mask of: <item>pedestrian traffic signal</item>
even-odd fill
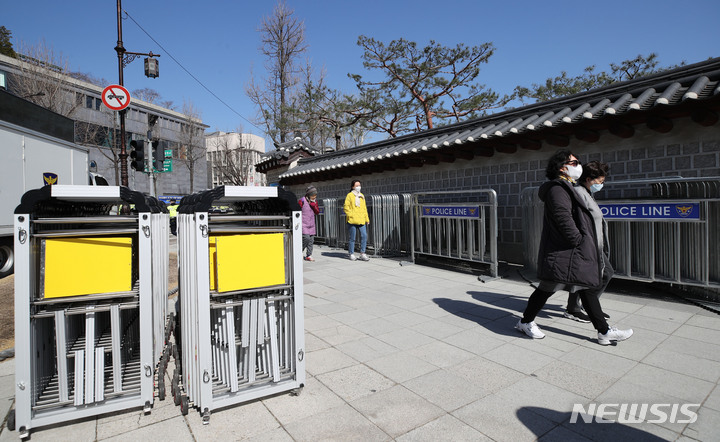
[[[130,156],[132,159],[131,166],[134,170],[144,172],[145,170],[145,142],[142,140],[132,140],[130,144],[131,146],[131,151]]]
[[[157,171],[164,171],[164,150],[159,147],[159,141],[156,140],[151,142],[152,150],[153,167]]]

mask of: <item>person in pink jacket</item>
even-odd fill
[[[316,261],[312,256],[314,240],[316,233],[315,215],[319,213],[319,207],[317,201],[317,189],[313,186],[311,186],[306,189],[306,193],[304,197],[297,202],[301,205],[302,217],[302,248],[307,251],[303,260],[310,261]]]

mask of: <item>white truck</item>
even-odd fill
[[[7,276],[13,272],[14,262],[13,213],[25,192],[49,184],[72,184],[77,185],[100,184],[106,180],[88,171],[88,149],[65,140],[5,121],[0,117],[0,150],[2,154],[0,162],[0,278]]]

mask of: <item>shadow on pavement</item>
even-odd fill
[[[527,296],[517,296],[490,292],[468,291],[468,295],[477,302],[473,302],[444,298],[434,298],[433,302],[446,311],[454,315],[474,322],[499,335],[512,336],[518,336],[518,332],[513,328],[527,305]],[[554,318],[561,317],[565,307],[554,305],[547,305],[537,316],[543,318]],[[550,328],[553,332],[587,339],[586,337],[560,329]]]
[[[562,412],[540,407],[521,407],[516,412],[518,419],[541,440],[567,440],[573,432],[594,441],[603,441],[614,442],[623,440],[636,442],[641,441],[664,441],[664,439],[636,427],[617,422],[604,422],[598,423],[594,417],[586,414],[579,413],[576,417],[576,423],[571,423],[572,412]],[[551,430],[547,431],[547,418],[568,431],[562,432],[556,432],[557,426]],[[547,434],[553,432],[556,434]]]
[[[336,258],[339,258],[348,259],[348,253],[346,252],[321,252],[321,256]]]

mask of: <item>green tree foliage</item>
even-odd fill
[[[1,54],[15,58],[17,57],[17,55],[13,48],[11,40],[12,32],[4,26],[0,26],[0,54]]]
[[[667,70],[676,68],[686,64],[683,62],[679,65],[658,68],[659,63],[657,53],[651,53],[647,56],[639,55],[632,59],[623,60],[620,64],[611,63],[607,71],[595,72],[596,66],[592,65],[585,68],[582,74],[572,77],[564,70],[560,75],[553,78],[548,78],[543,84],[534,84],[530,87],[516,86],[513,96],[524,102],[540,102],[587,91],[609,85],[617,82],[631,80]]]
[[[404,39],[394,40],[387,45],[372,38],[360,35],[357,43],[363,50],[363,66],[374,73],[380,72],[384,77],[376,81],[364,79],[361,75],[349,74],[356,82],[367,118],[366,123],[377,131],[385,132],[392,137],[415,130],[432,129],[435,125],[435,119],[446,121],[458,121],[476,116],[490,109],[501,107],[508,101],[508,97],[500,98],[498,94],[475,81],[479,74],[481,65],[488,62],[495,49],[491,42],[471,47],[459,43],[456,47],[447,47],[433,41],[423,48],[418,48],[416,43]]]

